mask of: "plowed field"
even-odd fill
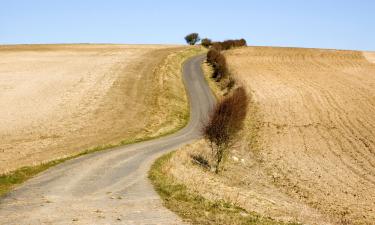
[[[258,155],[263,167],[275,180],[276,185],[283,191],[327,215],[332,216],[342,223],[373,224],[375,220],[375,64],[370,63],[375,54],[352,51],[282,48],[251,47],[230,51],[226,54],[231,70],[251,91],[255,102],[258,106],[261,123],[260,128],[260,147]]]

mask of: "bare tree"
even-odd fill
[[[246,116],[248,103],[248,95],[243,87],[238,87],[240,88],[235,89],[232,94],[219,101],[215,107],[209,118],[208,122],[204,125],[203,130],[204,137],[209,141],[213,156],[214,156],[216,163],[215,173],[219,172],[220,165],[222,162],[228,149],[234,141],[237,133],[242,127]]]

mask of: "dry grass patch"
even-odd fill
[[[163,199],[165,206],[176,213],[188,222],[195,224],[213,224],[228,224],[237,225],[241,224],[256,225],[270,225],[283,224],[285,223],[275,221],[269,218],[262,217],[254,213],[250,213],[232,203],[227,202],[224,200],[208,200],[200,195],[199,193],[186,187],[184,183],[179,182],[171,175],[171,168],[170,161],[174,153],[172,152],[158,159],[153,165],[150,171],[149,176],[153,183],[157,191]]]
[[[182,66],[185,60],[204,51],[204,49],[197,47],[193,47],[170,54],[161,64],[154,69],[155,78],[153,82],[158,85],[154,85],[153,93],[157,94],[156,98],[149,102],[150,110],[151,111],[148,123],[143,130],[147,131],[146,135],[152,136],[158,136],[164,133],[169,133],[185,126],[188,121],[189,114],[187,97],[185,91],[185,87],[183,83],[181,75],[182,73]],[[142,136],[146,134],[141,133],[137,136]]]

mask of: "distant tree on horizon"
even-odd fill
[[[201,40],[200,39],[200,38],[198,33],[192,33],[190,34],[189,34],[186,36],[185,37],[186,42],[190,45],[194,45]]]

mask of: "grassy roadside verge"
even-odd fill
[[[51,161],[37,165],[33,166],[26,166],[6,174],[0,175],[0,198],[19,185],[35,176],[44,171],[63,162],[96,152],[110,149],[116,147],[128,145],[162,137],[171,134],[182,128],[176,128],[176,129],[160,135],[158,136],[146,137],[139,139],[133,139],[125,140],[118,144],[114,145],[106,145],[98,146],[94,148],[86,150],[78,154],[71,156]]]
[[[153,81],[154,83],[158,83],[163,85],[155,85],[153,92],[158,96],[148,103],[149,108],[152,109],[149,115],[149,121],[144,128],[145,132],[143,135],[152,136],[158,136],[167,133],[169,134],[186,126],[186,125],[189,120],[190,112],[188,99],[186,93],[186,89],[181,75],[183,66],[186,60],[205,51],[203,48],[194,47],[170,54],[164,61],[164,62],[155,68],[153,72],[157,75]],[[139,135],[135,136],[139,138]]]
[[[208,200],[196,193],[191,191],[184,185],[176,181],[168,172],[169,167],[168,163],[175,152],[171,152],[157,159],[152,166],[149,172],[149,176],[156,190],[163,200],[166,207],[174,212],[185,220],[193,224],[211,225],[216,224],[226,224],[237,225],[241,224],[254,225],[285,225],[283,224],[295,225],[295,223],[286,223],[275,221],[269,218],[262,217],[255,213],[247,212],[243,209],[225,201],[212,201]]]
[[[167,121],[157,126],[150,124],[149,132],[126,139],[116,144],[103,145],[88,149],[74,155],[54,160],[33,166],[27,166],[5,174],[0,175],[0,198],[19,185],[40,173],[56,165],[75,158],[92,153],[105,150],[116,147],[137,143],[162,137],[176,132],[187,125],[189,118],[189,110],[188,103],[183,104],[184,99],[178,99],[182,103],[177,107],[170,106],[168,109],[170,114],[167,114],[164,119]],[[156,73],[161,76],[171,76],[178,77],[165,86],[168,88],[178,85],[172,82],[175,82],[180,79],[182,84],[177,84],[182,87],[182,91],[185,91],[181,76],[183,63],[189,58],[203,52],[203,50],[199,48],[189,48],[172,56],[174,58],[165,63],[173,63],[173,65],[168,65],[160,71],[156,71]],[[165,103],[165,99],[170,99],[171,95],[168,90],[160,94],[161,104]],[[169,124],[168,129],[162,129],[166,123]],[[174,93],[179,91],[173,90]]]

